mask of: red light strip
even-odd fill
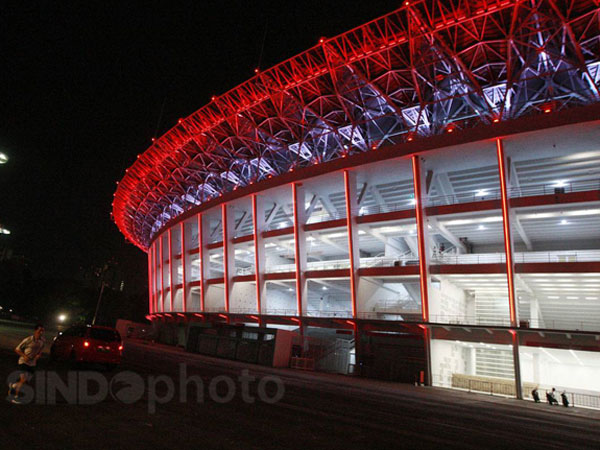
[[[254,243],[255,255],[255,272],[256,294],[256,298],[257,312],[259,315],[262,313],[261,306],[261,289],[260,270],[263,270],[259,265],[258,243],[259,235],[258,225],[257,200],[258,202],[257,195],[252,195],[252,203],[253,225]]]
[[[163,255],[163,237],[162,234],[159,238],[159,264],[158,268],[159,272],[160,291],[160,311],[164,313],[164,274],[163,270],[164,266]]]
[[[509,198],[508,196],[506,162],[504,156],[504,151],[502,141],[498,137],[496,144],[501,192],[501,200],[503,220],[503,224],[505,251],[509,300],[509,307],[510,321],[512,326],[518,326],[517,321],[514,280],[514,270],[512,244],[510,227],[509,204]]]
[[[420,162],[418,155],[412,155],[413,182],[414,186],[415,207],[419,256],[419,269],[422,307],[422,318],[424,322],[429,322],[428,294],[428,273],[426,249],[425,241],[424,216],[422,201],[422,194]]]
[[[153,246],[148,249],[148,276],[149,298],[149,313],[153,313],[153,291],[152,266],[152,262]]]
[[[302,316],[302,294],[301,278],[302,276],[299,256],[300,252],[299,233],[299,222],[298,224],[299,217],[297,199],[297,187],[295,183],[292,183],[293,210],[294,228],[294,236],[295,254],[294,254],[296,270],[296,285],[297,307],[297,315]]]
[[[347,228],[349,252],[350,270],[351,303],[352,313],[353,318],[356,318],[357,314],[356,276],[355,270],[354,251],[353,226],[352,220],[351,201],[350,197],[351,193],[350,184],[350,174],[348,170],[344,170],[345,200],[346,200]]]
[[[187,262],[187,258],[185,236],[185,222],[180,222],[180,231],[181,253],[182,277],[182,306],[183,312],[187,312],[186,274]]]
[[[172,254],[172,231],[171,227],[168,231],[168,253],[169,275],[169,283],[170,305],[170,312],[174,311],[173,310],[174,302],[174,293],[175,289],[173,281],[174,281],[173,273]]]
[[[229,314],[230,291],[229,268],[229,263],[228,259],[229,253],[229,247],[230,245],[228,233],[228,223],[227,204],[221,204],[222,216],[222,222],[223,244],[223,255],[224,277],[224,293],[225,311]]]
[[[200,287],[200,309],[203,313],[205,310],[205,291],[204,268],[204,260],[203,243],[202,214],[197,214],[198,240],[199,269]]]

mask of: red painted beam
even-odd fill
[[[293,280],[297,277],[296,276],[295,272],[275,272],[271,273],[265,273],[265,280],[269,281],[280,280]]]
[[[509,209],[508,178],[508,172],[502,140],[499,137],[496,141],[496,146],[500,181],[504,239],[506,259],[506,267],[508,287],[509,313],[511,325],[517,328],[518,324],[516,294],[514,280],[514,267],[513,250]]]
[[[332,228],[342,227],[346,226],[347,219],[334,219],[336,220],[331,220],[320,222],[308,224],[304,225],[304,231],[314,231]]]
[[[431,274],[439,274],[443,275],[456,274],[491,274],[506,273],[506,265],[502,263],[492,263],[490,264],[458,264],[436,265],[431,265],[429,268]]]
[[[310,278],[350,278],[350,269],[331,269],[329,270],[314,270],[306,271],[305,275],[307,279]]]
[[[268,238],[294,234],[294,227],[285,227],[287,228],[276,229],[263,232],[263,238]]]
[[[600,261],[596,262],[571,262],[527,263],[519,263],[515,264],[515,269],[517,273],[600,273]]]
[[[419,275],[419,265],[412,265],[410,266],[402,266],[394,267],[396,266],[378,267],[360,268],[358,272],[360,276],[410,276]]]
[[[415,217],[415,211],[412,209],[408,210],[403,210],[384,213],[379,213],[367,215],[357,217],[357,223],[361,224],[366,223],[373,223],[389,221],[410,219]]]
[[[421,183],[421,172],[419,156],[413,154],[412,159],[413,178],[414,190],[417,234],[418,240],[420,285],[421,289],[422,315],[423,322],[428,322],[429,318],[428,297],[428,273],[426,247],[425,238],[425,221],[423,199],[423,195]]]

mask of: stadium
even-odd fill
[[[600,165],[600,9],[595,1],[431,0],[405,2],[400,9],[334,38],[321,38],[313,48],[254,76],[179,122],[136,159],[117,186],[112,217],[126,239],[148,254],[149,318],[163,341],[230,358],[257,361],[265,344],[290,335],[292,346],[284,365],[526,398],[534,387],[566,389],[575,405],[600,407]]]

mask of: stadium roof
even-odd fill
[[[423,0],[407,2],[400,9],[334,38],[320,40],[313,48],[256,75],[183,119],[154,143],[126,172],[115,193],[112,216],[122,233],[137,246],[145,250],[158,231],[169,221],[219,195],[303,167],[412,140],[424,139],[442,133],[597,102],[600,83],[599,9],[596,1],[523,1]]]

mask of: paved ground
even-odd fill
[[[281,448],[385,449],[390,448],[481,448],[600,449],[600,412],[581,409],[572,409],[433,388],[425,388],[366,380],[356,380],[334,375],[305,373],[288,370],[273,370],[189,354],[184,352],[135,342],[127,342],[122,369],[136,372],[147,388],[149,378],[164,374],[173,379],[178,396],[179,363],[186,361],[187,376],[199,375],[204,383],[205,401],[197,403],[195,384],[188,385],[188,401],[182,404],[177,398],[165,404],[157,404],[155,413],[149,413],[149,402],[153,396],[147,390],[141,399],[132,404],[124,404],[110,397],[94,405],[71,405],[59,397],[55,405],[41,404],[15,405],[4,401],[0,406],[0,448],[61,448],[123,448],[150,449],[223,448],[258,449]],[[256,400],[253,404],[244,402],[238,377],[244,368],[259,379],[268,375],[279,376],[285,387],[283,398],[273,405]],[[210,399],[208,387],[219,375],[234,379],[236,394],[230,402],[221,404]],[[15,357],[6,350],[0,352],[0,372],[5,377],[13,368]],[[41,360],[43,368],[56,372],[66,380],[69,367]],[[162,381],[155,389],[157,396],[166,396],[170,393]],[[276,392],[274,381],[266,384],[266,393],[272,397]],[[124,376],[116,372],[101,372],[108,380]],[[252,382],[249,393],[256,396],[258,383]],[[227,390],[217,388],[217,394],[223,398]],[[113,389],[118,395],[132,391]],[[224,380],[218,387],[225,388]]]

